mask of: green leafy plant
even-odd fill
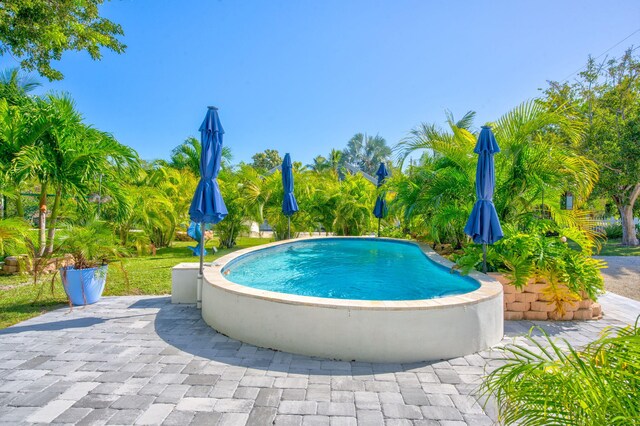
[[[103,222],[97,221],[93,221],[82,227],[70,227],[66,230],[68,235],[63,241],[62,248],[72,256],[73,262],[74,269],[85,269],[107,264],[112,261],[121,259],[129,254],[125,247],[119,244],[112,229]]]
[[[548,221],[542,221],[530,225],[529,231],[521,231],[510,225],[504,225],[505,237],[488,248],[487,258],[488,270],[500,272],[507,276],[516,288],[521,289],[533,278],[542,279],[548,284],[547,293],[551,303],[556,302],[556,311],[562,314],[565,302],[579,300],[582,291],[594,300],[603,289],[603,279],[599,270],[607,266],[604,261],[591,257],[592,244],[573,228],[564,229],[555,226]],[[480,268],[482,260],[482,245],[473,244],[465,247],[462,254],[455,257],[456,267],[464,274]],[[584,249],[574,249],[567,242],[566,234],[571,238],[582,242]]]
[[[622,238],[623,234],[623,232],[622,225],[616,224],[609,224],[604,227],[603,232],[606,235],[607,239],[618,239]]]
[[[497,401],[500,419],[504,424],[535,425],[631,425],[640,423],[640,330],[637,320],[633,327],[606,329],[599,338],[580,350],[573,347],[565,340],[560,344],[549,337],[543,329],[537,329],[544,335],[542,340],[532,337],[533,329],[526,338],[528,345],[514,344],[497,350],[503,351],[505,364],[489,374],[481,386],[481,392],[486,396],[493,396]]]

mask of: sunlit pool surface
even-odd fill
[[[471,278],[461,276],[432,261],[414,244],[386,240],[354,238],[334,239],[329,238],[318,240],[293,242],[256,251],[236,259],[223,268],[222,273],[232,282],[259,289],[297,295],[329,298],[367,300],[420,300],[467,293],[479,288],[480,284]]]

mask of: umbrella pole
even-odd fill
[[[487,255],[487,245],[485,242],[483,245],[483,273],[487,274],[487,259],[486,261]]]
[[[197,308],[201,310],[202,304],[202,292],[203,280],[204,258],[204,242],[205,226],[204,222],[201,222],[200,227],[201,234],[200,239],[200,257],[199,270],[197,282]]]
[[[291,238],[290,233],[290,225],[291,219],[289,215],[288,217],[288,239],[290,239]]]
[[[381,224],[381,220],[379,217],[378,219],[378,237],[380,237]]]

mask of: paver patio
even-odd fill
[[[489,403],[484,411],[473,395],[487,367],[499,365],[499,353],[489,351],[444,361],[407,364],[378,364],[334,361],[280,352],[251,346],[217,333],[202,321],[199,310],[191,305],[171,305],[169,297],[108,297],[86,308],[60,309],[0,331],[0,422],[15,424],[43,423],[66,424],[155,424],[282,425],[492,425],[496,417],[495,408]],[[606,315],[601,321],[540,323],[530,322],[505,322],[505,343],[512,342],[537,323],[555,337],[564,338],[577,346],[592,340],[606,326],[632,323],[640,313],[640,303],[608,292],[600,300]]]

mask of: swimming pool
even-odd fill
[[[205,268],[202,292],[202,316],[205,322],[224,335],[253,345],[295,353],[333,359],[373,362],[410,362],[453,358],[481,351],[500,342],[503,334],[503,297],[501,284],[485,274],[473,273],[466,277],[450,272],[452,263],[436,254],[427,246],[406,241],[382,238],[332,237],[279,242],[237,251],[220,258],[214,265]]]
[[[229,281],[254,288],[282,293],[316,297],[359,300],[418,300],[467,293],[479,288],[481,284],[471,278],[461,276],[432,261],[414,244],[388,240],[327,238],[316,240],[296,241],[254,252],[236,259],[225,266],[222,272]]]

